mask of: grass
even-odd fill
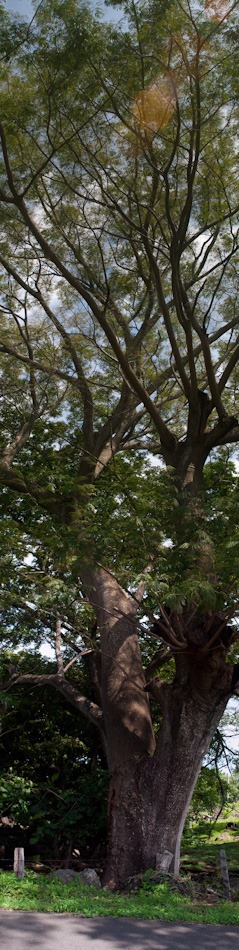
[[[214,878],[218,876],[218,870],[220,862],[220,850],[223,848],[226,852],[229,874],[233,876],[233,872],[239,873],[239,838],[237,842],[229,841],[222,841],[219,843],[212,840],[204,842],[200,842],[196,845],[185,848],[181,861],[181,868],[182,872],[189,870],[193,872],[203,872],[207,875],[211,872]]]
[[[23,880],[16,879],[13,872],[0,872],[0,908],[18,910],[42,912],[71,913],[87,917],[109,916],[148,919],[159,919],[173,922],[182,921],[201,922],[211,924],[239,924],[239,823],[237,814],[230,815],[223,821],[218,821],[208,837],[208,823],[204,822],[196,826],[191,837],[185,836],[181,864],[181,894],[168,879],[156,884],[148,876],[140,890],[121,894],[112,894],[102,887],[100,891],[85,885],[76,878],[66,884],[50,875],[40,875],[28,869]],[[219,853],[221,848],[225,848],[232,889],[236,885],[233,895],[233,901],[227,901],[220,898],[221,884],[219,868]]]
[[[206,900],[197,901],[173,890],[168,882],[153,885],[148,880],[137,893],[112,894],[103,888],[99,891],[94,888],[78,883],[76,877],[73,881],[63,884],[58,879],[45,875],[40,876],[31,871],[27,871],[24,880],[16,879],[12,872],[0,872],[0,907],[11,910],[38,911],[62,913],[66,912],[88,917],[108,916],[153,919],[159,919],[167,921],[192,921],[213,924],[239,924],[239,904],[221,900],[216,905],[212,905]]]

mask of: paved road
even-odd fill
[[[239,950],[239,927],[231,926],[208,926],[201,924],[169,924],[158,921],[150,921],[126,919],[101,918],[87,919],[72,915],[38,914],[19,912],[0,911],[0,950]]]

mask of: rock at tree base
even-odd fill
[[[85,868],[83,871],[79,872],[79,877],[84,883],[94,887],[98,889],[101,887],[101,883],[99,877],[97,873],[94,869],[89,868]]]
[[[156,855],[156,870],[159,870],[166,873],[168,872],[173,859],[173,853],[170,851],[166,849],[165,851]]]
[[[97,873],[94,869],[89,868],[85,868],[82,872],[77,872],[72,869],[59,869],[53,872],[53,877],[56,877],[64,884],[68,883],[77,877],[80,884],[80,882],[87,884],[85,885],[93,886],[98,889],[101,887],[100,879]]]
[[[74,870],[70,869],[59,869],[55,871],[54,871],[52,875],[52,877],[56,877],[64,884],[68,883],[74,879],[75,877],[80,876]]]

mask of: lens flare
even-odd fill
[[[149,87],[144,89],[136,96],[133,109],[133,116],[136,129],[141,134],[151,138],[158,132],[166,126],[171,117],[175,107],[175,95],[172,87],[170,83],[167,79],[161,79],[156,81]]]

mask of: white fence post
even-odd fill
[[[24,878],[24,848],[15,848],[14,851],[14,872],[16,877]]]
[[[224,894],[225,898],[230,900],[231,898],[231,893],[230,882],[227,863],[226,853],[224,849],[220,849],[220,861],[221,873],[223,882]]]

